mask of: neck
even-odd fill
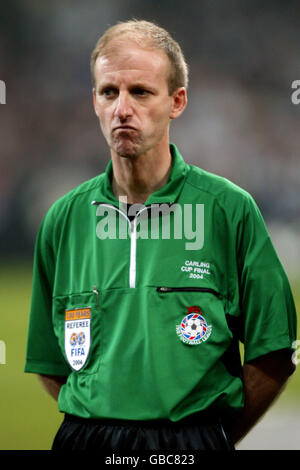
[[[158,152],[157,149],[132,158],[124,158],[112,153],[113,175],[112,187],[115,196],[119,199],[125,196],[129,204],[137,203],[144,204],[150,195],[162,187],[166,184],[171,170],[172,160],[168,144],[164,152]]]

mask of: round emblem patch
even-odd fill
[[[183,342],[188,344],[195,345],[207,340],[211,333],[212,328],[211,325],[208,325],[199,307],[194,306],[192,307],[187,307],[189,313],[182,319],[181,324],[176,326],[176,332],[179,337]]]
[[[71,346],[75,346],[78,342],[78,337],[76,333],[72,333],[70,337],[70,342]]]
[[[84,332],[80,332],[78,336],[78,343],[81,345],[85,343],[85,336]]]

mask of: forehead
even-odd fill
[[[98,56],[95,65],[94,74],[97,82],[114,76],[127,74],[133,77],[135,76],[140,80],[163,80],[167,81],[170,65],[169,59],[163,51],[152,48],[144,48],[133,42],[127,40],[126,44],[116,41],[108,47],[103,55]]]

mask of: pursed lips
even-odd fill
[[[132,126],[124,125],[123,126],[121,125],[122,126],[117,126],[113,128],[113,131],[120,130],[132,130],[136,131],[137,129]]]

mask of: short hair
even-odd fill
[[[91,69],[91,75],[93,86],[95,86],[95,80],[94,71],[95,63],[98,57],[103,55],[107,52],[109,43],[114,40],[125,36],[135,42],[139,45],[156,49],[163,51],[169,59],[170,63],[170,73],[168,79],[168,88],[170,96],[177,88],[182,87],[188,88],[188,67],[181,48],[178,44],[165,29],[149,21],[133,19],[125,22],[120,22],[115,25],[108,28],[104,34],[99,38],[91,55],[90,65]]]

